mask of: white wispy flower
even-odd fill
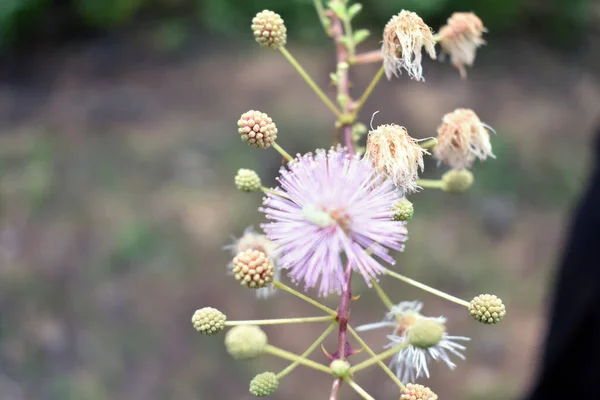
[[[273,264],[274,268],[274,280],[280,280],[281,271],[278,264],[279,259],[278,257],[276,245],[262,234],[256,232],[251,225],[244,230],[243,235],[239,238],[232,237],[233,242],[231,244],[224,246],[224,250],[229,250],[234,257],[238,254],[249,249],[261,251],[268,257]],[[268,284],[268,285],[255,291],[258,298],[262,299],[266,299],[272,296],[276,291],[272,284]],[[228,272],[232,274],[233,265],[230,261],[228,265]]]
[[[356,331],[364,331],[382,328],[391,328],[393,333],[386,336],[390,342],[383,347],[390,348],[409,341],[409,345],[394,355],[389,365],[395,372],[399,379],[403,382],[412,382],[423,376],[430,378],[429,364],[431,360],[444,362],[450,369],[455,369],[456,365],[449,356],[452,354],[461,359],[466,359],[462,352],[467,348],[457,341],[468,341],[471,339],[463,336],[450,336],[445,331],[446,317],[426,317],[420,314],[423,304],[418,301],[404,301],[395,306],[387,313],[382,321],[357,327]],[[430,334],[425,343],[435,336],[435,340],[424,346],[423,333]]]

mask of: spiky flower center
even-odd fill
[[[308,205],[303,208],[303,216],[309,221],[323,228],[336,227],[340,228],[343,232],[348,232],[351,220],[349,213],[343,207],[329,208],[320,207],[312,205]]]

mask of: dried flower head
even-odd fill
[[[273,264],[274,270],[274,279],[279,281],[281,273],[279,266],[278,258],[275,244],[264,235],[256,232],[251,225],[244,230],[243,235],[239,238],[232,238],[233,243],[224,247],[226,250],[230,250],[233,257],[234,257],[239,253],[248,250],[257,250],[265,254]],[[271,282],[264,287],[256,290],[256,294],[258,298],[265,299],[271,297],[276,291]],[[229,263],[228,268],[231,273],[233,269],[233,263]]]
[[[286,44],[286,38],[287,34],[283,19],[281,18],[279,14],[269,10],[264,10],[260,12],[253,18],[251,27],[256,41],[262,46],[266,46],[275,49],[282,47]]]
[[[394,213],[393,218],[396,221],[408,221],[413,217],[414,213],[414,208],[413,203],[406,199],[402,199],[393,206]]]
[[[494,131],[491,127],[486,124],[481,122],[475,112],[469,109],[458,109],[445,115],[442,120],[442,124],[438,128],[437,143],[433,150],[434,157],[438,159],[438,162],[442,162],[455,169],[461,169],[470,167],[476,158],[483,161],[490,157],[494,158],[490,141],[489,131]]]
[[[407,232],[403,222],[393,221],[392,206],[402,197],[390,181],[378,174],[369,163],[341,148],[327,151],[320,149],[314,155],[310,153],[299,157],[280,170],[279,187],[272,193],[267,193],[261,210],[271,222],[262,225],[267,237],[277,245],[282,268],[289,269],[291,278],[296,282],[304,281],[306,288],[315,287],[320,281],[319,294],[324,295],[341,290],[344,279],[344,268],[341,257],[343,252],[353,269],[361,273],[369,286],[371,278],[385,270],[373,256],[393,265],[395,260],[388,254],[388,249],[403,250]]]
[[[356,328],[357,331],[364,331],[381,328],[392,328],[392,334],[387,335],[389,342],[385,347],[390,348],[408,341],[409,345],[395,354],[390,363],[390,368],[394,369],[399,379],[404,382],[413,381],[423,375],[429,377],[429,371],[428,364],[430,360],[441,361],[451,369],[457,367],[450,358],[450,353],[462,359],[466,359],[462,353],[467,348],[456,342],[471,340],[466,337],[448,335],[445,329],[446,318],[442,317],[424,317],[420,312],[423,306],[422,302],[414,301],[410,302],[404,301],[393,307],[385,316],[383,321],[364,325]]]
[[[395,185],[403,189],[405,193],[409,193],[417,191],[418,187],[416,182],[418,178],[418,172],[419,168],[423,171],[424,167],[423,155],[429,153],[420,146],[417,140],[409,136],[405,128],[394,124],[378,126],[378,128],[368,133],[365,158],[371,161],[377,171],[389,177],[393,181]]]
[[[255,289],[263,288],[269,283],[273,281],[274,275],[274,267],[271,261],[263,251],[249,249],[241,252],[233,259],[233,267],[232,271],[236,280],[239,280],[241,284],[250,288]]]
[[[255,376],[250,383],[249,390],[251,394],[257,397],[264,397],[269,396],[277,390],[279,382],[276,374],[269,372],[265,372]]]
[[[260,327],[252,325],[238,325],[229,330],[225,336],[225,345],[229,354],[236,359],[250,359],[255,358],[263,354],[268,343],[268,339],[266,334]]]
[[[259,111],[251,110],[241,115],[238,121],[238,131],[243,141],[254,147],[266,149],[272,145],[277,138],[277,127],[271,118],[266,114]]]
[[[483,294],[474,298],[469,305],[469,311],[472,317],[485,324],[496,324],[502,320],[506,313],[505,306],[500,298],[494,295]]]
[[[404,389],[401,394],[400,400],[438,400],[438,396],[430,389],[427,387],[417,384],[408,383]]]
[[[471,67],[475,59],[477,48],[486,43],[482,38],[482,34],[487,31],[480,18],[471,12],[456,12],[447,20],[447,24],[442,27],[438,34],[439,38],[439,42],[444,53],[449,54],[452,65],[459,70],[461,77],[466,78],[467,75],[465,66]]]
[[[435,42],[431,30],[416,13],[402,10],[399,14],[393,17],[384,28],[382,52],[383,52],[385,73],[389,80],[393,76],[401,75],[401,70],[405,69],[408,73],[410,77],[419,81],[424,80],[422,76],[422,65],[421,67],[422,56],[421,49],[423,46],[432,59],[436,59]]]
[[[211,307],[205,307],[195,311],[191,319],[194,327],[200,333],[207,335],[213,335],[222,331],[225,327],[226,317],[221,311]]]
[[[458,170],[452,169],[443,174],[442,179],[443,184],[442,188],[445,192],[457,194],[462,193],[469,189],[472,185],[474,181],[473,174],[468,170]]]

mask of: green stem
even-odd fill
[[[326,306],[291,288],[279,281],[275,280],[273,282],[274,287],[286,291],[291,294],[292,294],[322,310],[333,316],[337,316],[337,312]]]
[[[329,326],[323,333],[300,357],[304,359],[310,355],[325,339],[329,334],[333,331],[337,324],[336,322],[332,322]],[[277,373],[277,378],[281,379],[283,377],[288,374],[296,368],[300,363],[296,360],[278,374]]]
[[[419,142],[420,147],[424,149],[432,149],[437,143],[437,139],[435,138],[429,138]]]
[[[227,321],[225,324],[226,326],[249,325],[265,325],[288,324],[301,323],[322,322],[333,321],[335,317],[331,316],[322,316],[318,317],[311,317],[289,318],[278,319],[256,320]]]
[[[302,357],[295,354],[271,345],[267,345],[265,348],[265,351],[270,354],[281,358],[296,362],[299,364],[330,374],[331,372],[329,367],[324,365]]]
[[[350,385],[348,386],[352,387],[363,399],[368,400],[374,400],[376,399],[371,396],[366,391],[350,378],[345,378],[346,382]]]
[[[297,71],[305,81],[313,90],[317,95],[334,114],[338,117],[342,114],[337,107],[333,103],[325,94],[298,62],[285,47],[280,47],[280,51]]]
[[[357,364],[350,368],[350,372],[351,374],[359,371],[379,362],[397,353],[405,348],[409,345],[409,342],[405,340],[404,342],[396,346],[370,358],[358,364]]]
[[[356,118],[360,110],[364,105],[367,99],[369,98],[378,82],[379,82],[385,71],[382,65],[380,68],[361,97],[356,106],[353,112],[353,116]]]
[[[371,283],[375,289],[380,298],[384,304],[388,309],[391,309],[394,305],[378,283],[375,279],[371,278]]]
[[[468,308],[470,303],[466,301],[438,290],[414,280],[392,271],[386,268],[386,274],[430,293],[460,305],[464,306]]]
[[[443,180],[418,179],[420,180],[417,180],[417,185],[426,188],[442,189],[444,186]]]
[[[354,329],[350,326],[348,326],[348,330],[355,339],[371,357],[378,357],[375,353],[366,343]],[[398,386],[402,390],[406,389],[404,385],[392,371],[380,360],[378,360],[377,363],[381,368]]]
[[[261,186],[261,190],[266,193],[268,193],[281,197],[289,199],[289,197],[287,194],[268,188]]]
[[[314,5],[316,9],[321,23],[326,34],[331,37],[332,35],[331,29],[329,23],[325,14],[325,10],[321,0],[314,0]]]
[[[274,141],[272,145],[275,150],[276,150],[286,159],[289,161],[293,161],[293,157],[287,153],[284,149],[275,142]]]
[[[352,27],[350,19],[347,15],[342,21],[343,22],[344,30],[345,35],[347,39],[346,44],[347,42],[348,56],[348,60],[353,60],[355,56],[355,50],[356,46],[355,46]]]

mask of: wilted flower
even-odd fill
[[[421,48],[424,47],[426,52],[434,59],[436,58],[435,43],[431,30],[416,13],[402,10],[399,14],[393,17],[387,24],[384,29],[382,51],[384,60],[383,63],[386,75],[389,80],[393,76],[401,75],[401,70],[405,69],[408,73],[410,77],[419,81],[424,80],[422,76],[422,68],[421,64],[422,58]]]
[[[394,124],[379,126],[368,134],[365,158],[371,161],[377,171],[389,177],[395,185],[401,188],[405,193],[409,193],[417,191],[418,187],[416,182],[418,178],[418,173],[419,167],[422,171],[424,167],[423,155],[429,153],[420,146],[417,140],[409,136],[405,128]]]
[[[390,181],[378,174],[369,163],[341,148],[332,148],[328,152],[322,149],[299,157],[280,170],[279,182],[281,187],[274,190],[280,194],[267,193],[261,210],[271,222],[262,225],[267,237],[278,246],[281,267],[290,270],[290,276],[295,282],[304,281],[306,288],[315,287],[320,280],[319,293],[324,295],[341,290],[344,277],[341,253],[345,255],[352,268],[361,273],[369,286],[371,277],[383,272],[384,267],[367,252],[390,264],[394,264],[394,260],[388,253],[388,249],[403,250],[407,232],[403,222],[393,221],[392,206],[402,197]]]
[[[490,157],[494,158],[490,141],[489,131],[494,131],[491,127],[486,124],[482,123],[473,110],[460,108],[450,113],[445,114],[442,120],[442,124],[438,128],[437,143],[433,150],[433,155],[439,162],[443,162],[454,169],[461,169],[470,167],[476,158],[483,161]]]
[[[447,20],[447,24],[442,27],[439,32],[439,42],[441,47],[444,52],[450,55],[451,63],[459,70],[461,77],[466,78],[466,70],[465,66],[472,66],[475,59],[477,48],[486,43],[482,38],[482,34],[487,31],[480,18],[473,13],[469,12],[456,12]]]
[[[263,234],[257,233],[251,225],[244,230],[243,235],[239,238],[232,238],[233,243],[224,247],[224,249],[231,251],[231,255],[235,256],[239,253],[250,249],[261,251],[269,258],[273,265],[274,269],[274,279],[279,281],[281,273],[279,266],[277,253],[275,244],[268,239]],[[266,286],[256,290],[257,297],[264,299],[268,298],[276,292],[276,290],[271,283]],[[233,267],[233,263],[229,263],[228,268],[231,274]]]
[[[385,327],[392,328],[392,334],[386,336],[390,341],[385,347],[393,347],[408,341],[409,345],[393,356],[389,367],[394,369],[399,379],[404,382],[413,381],[423,375],[429,378],[429,371],[428,364],[430,360],[443,361],[451,370],[457,366],[450,359],[450,352],[462,359],[466,359],[461,352],[465,350],[465,346],[458,344],[457,341],[467,341],[471,338],[459,336],[449,336],[445,331],[446,318],[442,317],[433,318],[420,315],[423,304],[417,301],[408,302],[404,301],[393,307],[385,316],[383,321],[357,327],[356,331],[365,331]]]

